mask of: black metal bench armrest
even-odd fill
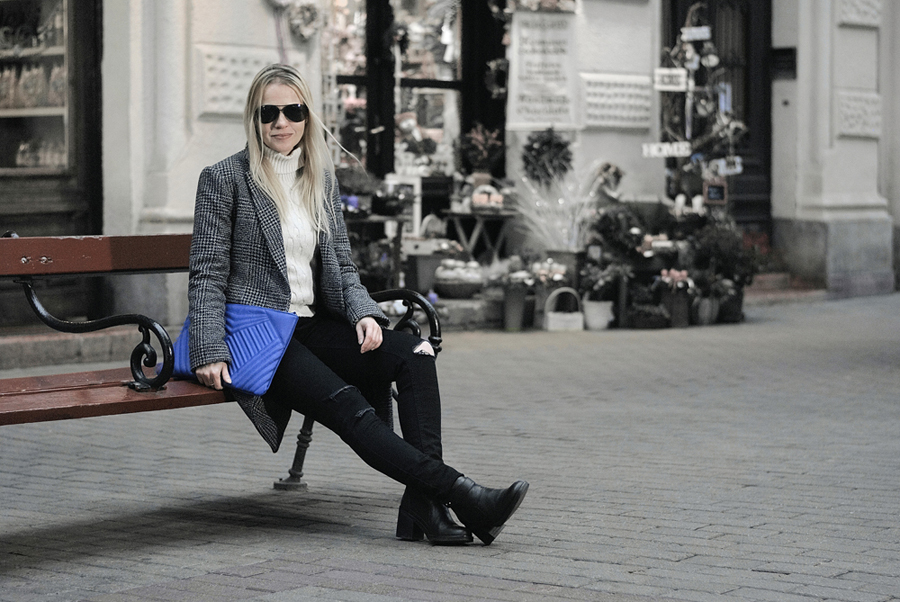
[[[436,354],[440,352],[442,342],[440,321],[437,312],[428,300],[418,292],[406,289],[391,289],[372,293],[371,297],[378,303],[401,300],[407,310],[394,327],[395,330],[406,330],[417,336],[421,336],[421,328],[414,318],[414,314],[417,307],[423,311],[428,322],[429,328],[428,340],[434,349]]]
[[[154,320],[141,314],[124,314],[81,322],[76,322],[59,319],[50,314],[38,299],[29,277],[21,277],[15,281],[21,283],[30,306],[41,321],[50,327],[61,332],[81,334],[123,325],[137,325],[143,339],[133,350],[130,359],[130,367],[134,381],[128,385],[137,390],[158,390],[171,378],[174,367],[174,356],[172,340],[164,327]],[[148,378],[141,365],[152,368],[157,365],[158,357],[156,349],[152,346],[150,336],[151,330],[159,342],[163,357],[162,367],[153,379]]]

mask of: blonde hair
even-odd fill
[[[255,76],[248,93],[244,114],[244,125],[248,143],[250,170],[254,179],[264,192],[272,198],[280,215],[284,217],[284,209],[291,201],[284,192],[275,175],[273,168],[264,153],[265,146],[262,135],[262,125],[259,113],[266,88],[272,84],[282,84],[292,88],[309,110],[304,133],[298,146],[302,149],[298,163],[298,169],[302,167],[303,172],[296,186],[301,207],[310,217],[317,232],[329,232],[328,216],[333,210],[330,199],[335,187],[334,167],[326,141],[326,128],[312,105],[312,95],[308,85],[298,71],[290,65],[273,64],[264,68]]]

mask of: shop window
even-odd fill
[[[503,56],[502,25],[498,25],[485,37],[483,24],[476,24],[475,19],[492,20],[486,4],[480,1],[390,0],[332,0],[329,35],[324,36],[326,63],[331,69],[326,74],[325,98],[332,108],[326,114],[342,145],[364,164],[367,170],[379,176],[392,173],[438,176],[451,174],[456,167],[455,147],[461,131],[478,121],[502,127],[502,99],[491,103],[481,103],[488,60]],[[356,162],[345,153],[335,152],[337,162]]]
[[[66,122],[69,107],[67,49],[66,5],[63,1],[39,2],[9,0],[0,4],[0,141],[0,175],[41,175],[65,172],[69,164],[69,129]]]

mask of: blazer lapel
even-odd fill
[[[245,174],[252,201],[269,250],[283,275],[287,280],[287,269],[283,237],[280,218],[273,202],[257,184],[248,169]]]

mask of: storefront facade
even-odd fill
[[[83,74],[95,68],[101,83],[73,108],[72,123],[101,132],[93,144],[73,155],[99,153],[103,163],[72,190],[93,190],[80,203],[84,232],[55,229],[52,233],[146,234],[190,231],[195,187],[200,170],[243,147],[241,116],[246,88],[254,73],[266,63],[287,60],[306,73],[324,113],[340,111],[331,94],[350,85],[367,88],[369,107],[379,107],[380,123],[369,110],[363,154],[377,175],[401,168],[402,158],[393,155],[394,115],[401,114],[406,97],[417,99],[441,123],[435,152],[453,148],[453,140],[478,122],[501,129],[506,147],[505,163],[493,171],[514,178],[521,170],[521,150],[530,132],[551,125],[571,139],[576,171],[606,160],[626,172],[620,188],[625,201],[651,203],[666,196],[666,159],[646,157],[645,145],[662,140],[661,92],[654,88],[654,71],[691,3],[674,0],[583,0],[542,3],[561,10],[565,34],[553,75],[562,79],[559,113],[548,116],[529,94],[522,49],[541,3],[522,1],[510,16],[496,0],[462,0],[460,16],[452,3],[399,0],[334,0],[221,2],[213,0],[67,0],[68,10],[95,14],[96,52],[87,54]],[[900,6],[881,0],[779,0],[770,3],[710,0],[716,15],[742,14],[744,28],[727,38],[745,86],[741,117],[749,126],[744,173],[728,182],[737,219],[769,243],[791,272],[840,296],[893,292],[900,253],[900,64],[891,58],[900,55]],[[366,71],[335,73],[332,9],[365,11],[386,28],[384,10],[393,3],[397,14],[449,10],[441,35],[448,49],[444,60],[454,62],[449,76],[403,74],[395,91],[391,71],[382,65],[378,83],[372,74],[384,59],[369,51]],[[186,313],[184,276],[157,276],[114,283],[114,310],[140,309],[175,324]],[[71,199],[49,180],[0,172],[4,216],[23,209],[22,199],[37,188]],[[312,7],[316,17],[294,28],[280,5]]]

